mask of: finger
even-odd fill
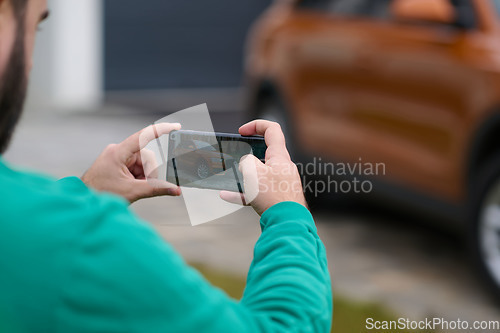
[[[255,120],[240,127],[239,133],[244,136],[256,135],[260,135],[264,136],[265,140],[268,150],[272,153],[270,157],[278,155],[289,159],[289,155],[287,149],[286,150],[285,138],[281,129],[281,127],[278,123],[265,120]]]
[[[257,168],[264,167],[266,166],[254,155],[252,154],[248,154],[241,157],[239,164],[239,169],[245,177],[245,174],[252,175],[256,175],[257,169]]]
[[[247,205],[243,194],[238,192],[222,191],[219,194],[221,199],[230,203],[241,205]]]
[[[261,135],[265,137],[267,146],[274,144],[277,145],[285,145],[285,139],[280,126],[278,123],[266,120],[254,120],[240,127],[239,131],[241,135],[247,136],[254,135]]]
[[[151,125],[132,135],[119,144],[119,148],[121,152],[127,155],[133,154],[140,151],[143,148],[150,142],[155,139],[161,136],[169,133],[174,130],[180,130],[181,126],[179,123],[160,123]]]
[[[175,184],[163,180],[157,179],[149,179],[151,180],[146,180],[147,184],[152,188],[153,188],[153,192],[154,196],[161,195],[166,195],[164,194],[170,195],[177,196],[181,194],[181,190],[179,186]]]
[[[156,159],[156,156],[153,151],[145,148],[141,150],[140,155],[140,164],[141,164],[144,175],[147,178],[158,178],[158,163]]]

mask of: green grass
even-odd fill
[[[340,296],[335,295],[334,300],[334,306],[333,327],[331,332],[335,333],[382,332],[375,330],[367,330],[365,327],[365,322],[367,318],[372,318],[379,321],[397,320],[398,317],[379,304],[365,303],[352,301]],[[224,290],[230,296],[237,299],[241,299],[245,284],[245,278],[229,274],[219,271],[211,269],[209,267],[199,264],[193,264],[192,266],[199,270],[212,284]],[[393,331],[385,331],[383,332],[406,333],[435,333],[434,331],[422,330],[413,331],[411,330],[395,330]]]

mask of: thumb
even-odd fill
[[[139,200],[144,198],[148,198],[167,195],[174,196],[179,196],[181,193],[180,187],[174,184],[164,181],[156,179],[151,179],[147,180],[135,180],[133,185],[134,191],[134,196],[131,201],[131,202]]]
[[[244,197],[246,203],[252,202],[259,194],[259,172],[266,168],[264,164],[258,159],[254,155],[250,154],[242,157],[240,161],[239,168],[243,176],[244,192]]]
[[[221,199],[230,203],[241,205],[247,205],[245,198],[243,193],[227,191],[221,191],[220,193],[220,197]]]

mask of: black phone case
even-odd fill
[[[215,132],[205,132],[185,130],[172,131],[169,136],[166,173],[167,181],[174,183],[179,186],[219,190],[237,191],[243,193],[244,189],[242,176],[238,169],[235,161],[230,165],[225,164],[225,159],[222,147],[222,143],[233,142],[242,142],[250,146],[252,154],[264,162],[265,160],[265,152],[267,148],[264,138],[260,136],[242,136],[238,134],[234,134]],[[222,164],[223,172],[230,172],[229,169],[232,170],[233,181],[229,181],[232,175],[226,175],[224,179],[219,181],[214,177],[209,177],[210,179],[205,181],[202,179],[194,180],[191,182],[180,181],[180,164],[174,153],[174,146],[178,136],[183,137],[183,140],[206,142],[207,145],[214,146],[218,146],[218,150]],[[193,147],[193,153],[196,151],[203,151],[203,149],[199,150]],[[202,139],[206,139],[206,141],[193,139],[193,138]],[[216,154],[216,151],[212,151],[211,154]]]

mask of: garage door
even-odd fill
[[[212,87],[231,87],[240,85],[243,62],[243,47],[248,29],[257,16],[269,5],[270,0],[147,0],[143,1],[131,0],[105,0],[105,85],[107,90],[189,88]]]

